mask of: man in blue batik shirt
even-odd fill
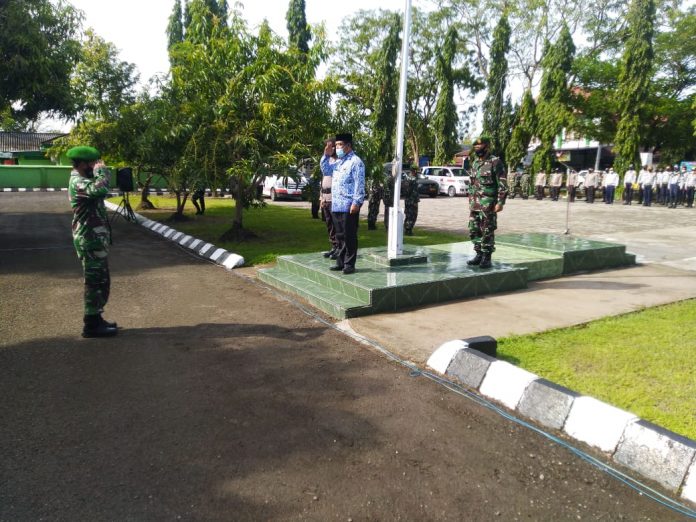
[[[336,238],[338,242],[337,264],[329,268],[335,271],[342,270],[344,274],[352,274],[355,270],[358,245],[357,232],[360,208],[364,200],[365,194],[365,171],[364,162],[352,151],[352,134],[348,133],[336,134],[335,149],[338,160],[330,164],[330,159],[333,149],[328,150],[328,144],[320,163],[323,175],[332,176],[331,195],[332,193],[331,209],[336,231]]]

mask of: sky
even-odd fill
[[[71,4],[83,12],[85,17],[84,26],[93,28],[98,35],[115,45],[121,52],[121,59],[136,64],[141,76],[141,82],[145,82],[156,73],[165,73],[168,68],[165,31],[175,0],[68,0]],[[328,35],[331,40],[337,40],[331,35],[337,32],[341,13],[348,15],[357,10],[378,8],[403,11],[406,0],[351,0],[347,2],[328,2],[324,0],[306,0],[306,16],[310,24],[326,23]],[[285,17],[289,0],[242,0],[242,14],[252,29],[258,27],[265,17],[274,31],[283,37],[287,36]],[[414,6],[424,7],[430,0],[411,0]],[[229,1],[230,6],[235,2]]]

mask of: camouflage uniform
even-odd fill
[[[389,175],[388,176],[385,183],[383,189],[383,202],[385,207],[384,212],[384,220],[385,228],[388,229],[389,225],[389,216],[390,210],[393,206],[395,181],[393,176]]]
[[[528,199],[530,192],[531,186],[530,179],[530,175],[526,170],[522,175],[520,179],[520,185],[522,197],[524,199]]]
[[[373,177],[368,182],[368,193],[369,197],[368,206],[368,217],[367,215],[368,230],[375,230],[381,202],[383,197],[383,190],[380,182]]]
[[[74,215],[72,222],[73,243],[84,270],[84,314],[89,316],[101,314],[108,300],[110,289],[110,278],[107,258],[109,246],[111,242],[111,232],[104,200],[109,191],[110,173],[106,167],[95,168],[94,178],[83,177],[76,170],[72,171],[69,183],[69,196]]]
[[[512,182],[510,187],[509,194],[510,199],[514,199],[518,193],[523,196],[521,185],[521,175],[519,172],[515,172],[513,176]]]
[[[488,154],[482,158],[475,157],[471,163],[469,196],[470,212],[468,229],[476,252],[490,255],[495,249],[494,244],[494,232],[497,227],[497,219],[495,208],[497,204],[504,205],[508,193],[506,173],[502,160],[496,157]]]
[[[419,199],[418,186],[415,176],[407,176],[405,180],[406,185],[405,200],[405,210],[404,233],[407,235],[413,235],[413,228],[417,220]]]

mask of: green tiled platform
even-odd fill
[[[467,266],[466,261],[474,254],[471,242],[465,242],[423,247],[404,245],[404,257],[417,259],[425,257],[428,261],[387,266],[383,261],[386,257],[386,248],[360,249],[355,274],[346,275],[328,270],[333,263],[318,253],[281,256],[274,268],[259,270],[259,276],[264,282],[300,296],[333,317],[341,319],[383,312],[525,288],[528,281],[554,277],[573,272],[634,264],[635,258],[625,253],[624,246],[580,239],[540,234],[504,235],[497,242],[493,268],[486,270]]]

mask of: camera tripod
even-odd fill
[[[136,218],[135,214],[129,202],[129,192],[122,192],[122,199],[117,208],[113,217],[112,218],[112,222],[116,217],[120,216],[124,219],[129,222],[135,222]]]

